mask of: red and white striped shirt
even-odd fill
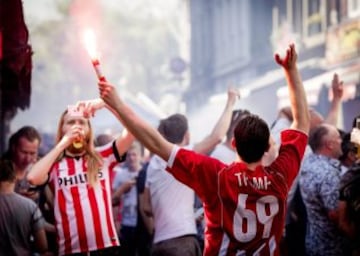
[[[117,164],[119,160],[118,154],[112,142],[97,149],[104,161],[102,169],[99,172],[99,183],[91,187],[88,183],[86,176],[87,172],[86,161],[85,157],[75,158],[66,156],[54,164],[51,169],[49,182],[54,194],[54,210],[58,239],[59,251],[59,255],[91,251],[119,245],[119,241],[117,235],[113,219],[111,196],[111,177],[112,167]]]

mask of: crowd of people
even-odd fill
[[[245,109],[233,109],[240,96],[237,90],[230,88],[224,109],[211,132],[198,142],[191,142],[187,117],[177,112],[162,120],[156,128],[145,121],[127,105],[111,83],[98,81],[99,99],[75,102],[73,108],[67,108],[60,117],[54,146],[39,156],[42,137],[32,125],[23,127],[11,135],[7,151],[0,160],[0,255],[121,255],[125,256],[274,255],[286,256],[299,255],[360,255],[359,241],[360,235],[360,146],[359,131],[360,116],[354,117],[353,130],[345,131],[337,127],[343,92],[343,83],[337,74],[330,78],[333,97],[326,117],[309,107],[297,65],[297,53],[294,45],[288,46],[285,56],[275,55],[275,61],[283,69],[289,93],[290,106],[280,109],[277,118],[270,126],[260,117]],[[108,108],[126,129],[119,135],[94,134],[90,120],[101,108]]]

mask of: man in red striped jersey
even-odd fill
[[[88,117],[93,115],[95,111],[105,106],[101,99],[79,103],[77,108],[80,112],[75,114],[69,109],[62,114],[58,127],[57,142],[54,148],[34,165],[28,175],[28,179],[32,184],[39,185],[48,181],[54,194],[54,210],[58,239],[59,255],[90,255],[96,255],[100,252],[106,255],[118,255],[119,241],[117,235],[113,218],[111,199],[111,169],[118,162],[123,161],[126,151],[135,139],[130,133],[98,148],[94,148],[94,136]],[[81,111],[86,106],[92,106],[92,113]]]
[[[241,120],[235,128],[233,144],[236,148],[240,160],[229,165],[223,163],[217,160],[179,147],[165,140],[156,129],[142,119],[120,99],[113,85],[106,82],[99,82],[100,94],[104,101],[116,111],[124,124],[134,136],[152,152],[167,161],[168,169],[177,179],[195,190],[203,202],[206,222],[204,255],[279,255],[279,243],[282,236],[285,218],[287,194],[292,183],[298,172],[307,142],[307,134],[309,130],[309,117],[308,106],[305,93],[296,64],[297,56],[294,45],[290,45],[284,58],[275,55],[276,62],[283,68],[287,82],[294,121],[290,129],[283,131],[279,155],[269,167],[261,166],[262,157],[269,148],[270,129],[263,120],[256,116],[250,115]]]

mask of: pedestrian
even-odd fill
[[[26,178],[29,168],[33,164],[38,160],[38,153],[41,142],[41,137],[39,132],[34,127],[26,125],[22,127],[12,134],[9,141],[8,149],[2,157],[2,159],[6,159],[11,161],[13,165],[17,180],[16,181],[15,192],[34,200],[34,201],[38,201],[40,188],[35,187],[30,185]]]
[[[16,174],[11,161],[7,160],[1,160],[0,163],[0,255],[30,256],[36,253],[45,253],[48,248],[47,240],[45,230],[45,222],[38,206],[34,201],[15,192]]]
[[[152,255],[166,255],[179,256],[186,255],[191,256],[202,255],[201,238],[199,239],[195,221],[196,221],[194,213],[195,195],[194,190],[177,180],[170,174],[166,170],[166,162],[157,155],[153,155],[148,165],[147,172],[146,187],[144,193],[148,198],[146,201],[150,203],[147,209],[150,210],[154,225],[154,242],[152,250]],[[178,113],[171,115],[164,119],[160,120],[158,130],[166,140],[177,145],[205,155],[210,153],[219,142],[224,137],[230,122],[232,110],[240,93],[233,88],[229,88],[227,101],[223,111],[211,132],[201,140],[195,143],[190,143],[190,133],[186,116]]]
[[[89,255],[99,255],[96,253],[103,253],[103,255],[118,255],[119,241],[116,232],[112,210],[111,197],[111,167],[114,163],[123,161],[127,150],[133,140],[133,136],[129,133],[125,136],[120,136],[111,143],[95,148],[93,131],[88,117],[94,115],[95,111],[106,106],[102,100],[92,100],[94,101],[79,102],[75,108],[69,108],[62,113],[58,126],[56,144],[49,152],[33,165],[28,175],[28,179],[32,184],[39,185],[49,182],[54,196],[54,210],[57,231],[59,252],[60,255]],[[92,112],[88,113],[83,111],[85,105],[92,105]]]
[[[335,126],[328,124],[322,124],[311,131],[309,138],[309,144],[313,152],[305,157],[301,167],[299,182],[300,191],[306,210],[307,220],[305,240],[305,245],[306,255],[318,255],[335,256],[346,255],[346,239],[340,232],[338,220],[335,217],[338,206],[339,192],[339,186],[341,178],[341,164],[338,159],[342,154],[341,144],[342,140],[339,132]]]

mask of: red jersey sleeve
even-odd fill
[[[308,136],[304,133],[300,131],[296,130],[286,130],[281,133],[281,144],[279,152],[279,155],[274,162],[270,165],[269,170],[274,172],[282,177],[288,186],[289,189],[293,182],[299,171],[302,159],[303,158],[308,139]]]
[[[217,180],[217,173],[222,169],[227,166],[219,160],[209,157],[205,155],[199,154],[193,151],[181,148],[176,149],[177,150],[174,161],[172,165],[167,167],[167,171],[168,171],[178,180],[191,188],[201,197],[212,189],[216,190]]]

